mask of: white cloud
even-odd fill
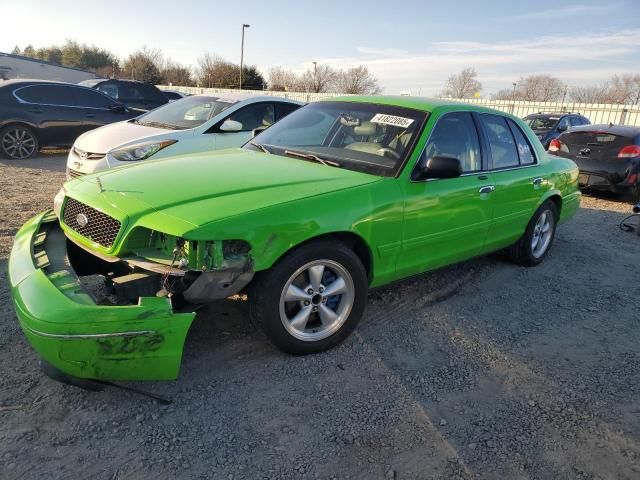
[[[542,19],[546,18],[553,19],[561,19],[566,17],[570,17],[588,15],[595,15],[615,11],[619,5],[610,4],[600,5],[576,4],[572,5],[559,6],[556,8],[524,13],[515,15],[511,18],[524,20],[527,19]]]
[[[403,50],[362,46],[357,48],[355,55],[348,57],[330,57],[317,59],[319,63],[341,68],[364,64],[377,77],[387,93],[409,90],[429,95],[438,94],[449,75],[469,66],[474,67],[484,85],[484,92],[489,93],[509,85],[521,76],[537,73],[549,73],[571,84],[588,84],[603,81],[615,73],[640,70],[640,59],[637,55],[637,46],[640,42],[640,29],[629,29],[612,32],[586,32],[582,34],[541,36],[525,40],[506,42],[434,42],[423,52],[408,52]],[[311,64],[291,65],[295,69],[309,68]]]

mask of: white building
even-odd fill
[[[84,70],[57,65],[49,62],[18,55],[4,53],[0,52],[0,79],[16,79],[23,78],[59,81],[71,83],[78,83],[84,80],[96,78],[101,78],[101,76],[95,74]]]

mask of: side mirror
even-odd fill
[[[261,126],[252,130],[252,138],[255,137],[264,131],[269,127],[267,126]]]
[[[111,111],[115,113],[123,113],[126,111],[126,107],[123,105],[117,104],[113,104],[108,107],[108,109]]]
[[[558,132],[563,132],[568,130],[568,125],[560,125],[562,126],[558,126],[557,129]]]
[[[438,179],[456,178],[463,174],[463,170],[462,165],[459,159],[451,157],[441,156],[436,156],[428,159],[422,168],[417,169],[413,176],[413,180]]]
[[[236,132],[241,131],[243,126],[242,123],[230,119],[226,119],[221,125],[219,129],[223,132]]]

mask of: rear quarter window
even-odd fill
[[[514,136],[519,157],[520,163],[522,165],[531,165],[536,163],[536,160],[533,148],[525,135],[517,124],[509,118],[508,122]]]

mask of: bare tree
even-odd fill
[[[459,73],[450,75],[447,80],[445,86],[440,95],[442,97],[463,99],[464,98],[471,98],[482,90],[482,84],[477,79],[477,73],[474,68],[468,67],[463,70]]]
[[[345,70],[341,70],[335,73],[333,84],[336,92],[351,94],[361,94],[372,95],[379,94],[381,90],[377,80],[368,70],[366,66],[361,65]]]
[[[190,68],[176,63],[171,60],[167,60],[162,67],[160,72],[162,79],[162,83],[166,85],[174,85],[189,86],[193,85],[192,73]]]
[[[515,96],[517,100],[550,102],[560,100],[564,93],[565,86],[561,80],[555,77],[543,74],[544,75],[531,75],[520,79],[517,83]]]
[[[608,103],[636,105],[640,103],[640,74],[624,74],[620,75],[614,75],[611,80],[607,98]]]
[[[239,88],[239,82],[240,66],[212,54],[207,53],[198,60],[197,78],[200,85],[211,88]],[[263,90],[265,82],[264,79],[255,66],[251,66],[243,65],[243,89]]]
[[[569,90],[569,97],[570,101],[578,103],[607,103],[609,96],[610,86],[607,82],[599,86],[573,87]]]
[[[334,81],[336,75],[336,71],[327,65],[314,65],[314,68],[309,69],[302,74],[300,85],[305,92],[313,92],[315,93],[328,92]]]
[[[160,71],[163,60],[162,52],[157,49],[150,49],[144,46],[142,48],[130,54],[124,63],[123,70],[124,75],[132,79],[157,84],[163,80]]]
[[[294,72],[278,66],[269,70],[268,77],[269,90],[280,91],[295,91],[301,88],[299,76]]]

